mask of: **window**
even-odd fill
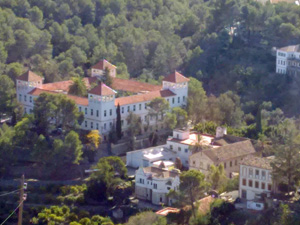
[[[146,102],[144,106],[145,108],[146,109],[147,109],[147,105]]]
[[[96,124],[96,128],[98,131],[99,127],[99,124],[97,122]]]
[[[85,115],[87,115],[87,108],[85,108]]]
[[[255,188],[259,188],[259,182],[257,181],[255,181]]]
[[[246,186],[246,179],[243,179],[242,181],[242,185],[245,186]]]
[[[226,170],[226,162],[224,162],[224,167]]]
[[[266,171],[262,171],[262,179],[265,179],[266,177]]]
[[[272,189],[272,188],[271,184],[268,184],[268,190],[271,191]]]
[[[121,108],[121,112],[123,115],[124,111],[124,107]]]
[[[261,189],[265,189],[265,183],[263,181],[261,184]]]
[[[110,116],[112,116],[112,109],[110,109]]]
[[[153,184],[153,188],[156,189],[157,189],[157,184]]]
[[[96,110],[96,116],[99,117],[99,110]]]
[[[181,147],[178,147],[178,151],[181,151]]]
[[[171,144],[170,147],[171,151],[173,148],[173,146]]]
[[[249,177],[252,177],[253,175],[253,169],[249,169]]]
[[[142,110],[142,106],[143,105],[139,104],[139,110]]]
[[[188,149],[185,149],[185,153],[189,152],[188,151]]]
[[[195,165],[195,161],[193,161],[193,165]]]
[[[110,128],[112,128],[112,122],[110,122]]]
[[[26,103],[27,99],[27,95],[24,95],[24,100]]]
[[[104,123],[104,129],[106,129],[106,123]]]
[[[104,112],[104,117],[106,117],[106,113],[107,114],[105,109]]]
[[[180,97],[178,97],[178,103],[180,103]]]
[[[127,107],[127,112],[130,112],[130,106]]]
[[[183,102],[185,102],[185,96],[183,96]]]
[[[30,96],[30,103],[32,103],[32,96]]]
[[[124,120],[121,120],[121,126],[125,125],[124,124]]]
[[[230,167],[232,167],[232,161],[230,161]]]
[[[81,110],[82,110],[80,106],[79,107],[79,112],[81,112]]]
[[[179,134],[175,135],[177,136],[177,139],[179,139]]]
[[[93,109],[91,109],[91,116],[93,116]]]
[[[237,167],[237,160],[235,160],[235,164]]]
[[[93,129],[93,122],[91,122],[91,129]]]
[[[257,179],[259,176],[259,170],[255,170],[255,175]]]
[[[136,105],[133,105],[133,111],[136,111]]]
[[[176,103],[175,102],[175,98],[173,96],[172,100],[172,104]]]
[[[140,178],[140,183],[143,184],[144,184],[144,179]]]
[[[251,187],[253,186],[253,184],[252,180],[249,180],[248,182],[248,186]]]
[[[19,101],[23,100],[22,99],[22,95],[20,93],[19,95]]]
[[[87,121],[85,121],[85,127],[87,127]]]
[[[172,188],[168,187],[167,186],[167,190],[170,190]]]

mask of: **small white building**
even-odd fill
[[[299,45],[290,45],[292,46],[288,46],[277,49],[276,56],[276,73],[283,74],[287,74],[296,75],[300,74],[300,50]]]
[[[272,180],[272,168],[270,164],[273,159],[272,157],[264,158],[251,156],[247,156],[240,164],[239,188],[239,197],[246,200],[251,201],[259,201],[261,198],[261,194],[264,193],[268,196],[272,193],[278,192],[276,186]]]
[[[159,166],[161,162],[162,160],[167,168],[168,167],[173,166],[176,158],[176,155],[174,151],[170,150],[164,146],[155,146],[157,147],[153,147],[145,149],[128,152],[126,154],[126,165],[130,167],[137,168],[141,166],[144,167],[155,166]]]
[[[136,171],[135,180],[135,194],[137,198],[150,201],[153,204],[158,205],[162,204],[171,205],[174,203],[174,199],[168,197],[167,195],[171,189],[176,190],[176,192],[179,188],[180,182],[179,174],[181,173],[177,170],[170,171],[165,167],[163,163],[158,167],[153,167],[155,166],[145,168],[141,167]]]

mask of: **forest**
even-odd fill
[[[188,77],[194,77],[200,80],[208,94],[217,96],[229,89],[240,96],[243,110],[247,113],[254,109],[248,106],[258,102],[271,101],[274,109],[279,107],[288,116],[297,116],[300,109],[300,104],[297,98],[299,94],[299,78],[275,74],[275,64],[274,47],[281,47],[291,44],[297,44],[300,36],[300,15],[297,5],[283,3],[277,4],[263,4],[250,0],[211,0],[207,1],[197,0],[157,0],[153,1],[143,0],[80,0],[76,1],[66,0],[0,0],[0,74],[6,74],[13,80],[29,68],[35,72],[45,77],[45,82],[50,82],[68,79],[75,76],[87,76],[92,65],[104,58],[118,66],[118,76],[125,78],[135,78],[148,82],[157,82],[160,76],[164,76],[177,69]]]

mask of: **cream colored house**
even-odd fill
[[[233,173],[239,173],[239,164],[246,156],[250,155],[254,155],[256,152],[250,140],[245,139],[235,143],[227,144],[221,146],[211,145],[210,148],[203,150],[191,155],[189,158],[189,168],[198,170],[207,175],[209,171],[211,165],[217,166],[223,164],[227,177],[231,177]]]
[[[175,201],[167,196],[167,195],[171,189],[178,191],[180,182],[179,175],[181,173],[176,170],[169,171],[162,163],[159,167],[153,166],[145,168],[141,167],[136,171],[135,178],[135,194],[137,198],[150,201],[153,204],[157,205],[164,204],[171,205]]]
[[[277,187],[272,180],[272,168],[270,164],[275,158],[270,157],[266,158],[256,157],[250,156],[252,157],[246,157],[240,164],[239,188],[239,196],[244,199],[252,201],[261,200],[261,193],[266,193],[267,197],[271,193],[277,193]]]

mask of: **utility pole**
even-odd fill
[[[19,204],[20,204],[18,216],[18,225],[22,225],[23,210],[24,194],[24,173],[21,178],[21,182],[20,195],[20,200]]]

